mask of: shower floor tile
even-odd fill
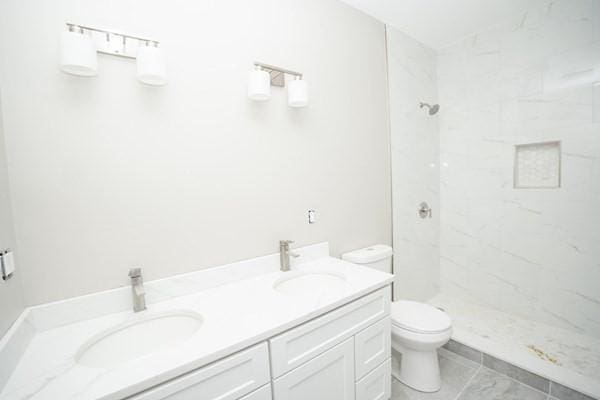
[[[511,363],[526,370],[585,393],[590,393],[600,397],[600,339],[579,334],[572,331],[554,327],[519,317],[441,293],[428,302],[447,311],[453,321],[453,339],[466,345]]]
[[[457,398],[457,400],[547,400],[549,396],[545,394],[500,374],[486,368],[482,368]]]

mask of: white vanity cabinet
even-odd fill
[[[391,375],[390,288],[387,286],[276,336],[262,343],[237,353],[130,398],[132,400],[239,400],[388,400],[391,395]]]
[[[271,384],[268,384],[245,396],[238,400],[271,400],[272,398],[272,391]]]
[[[292,329],[269,340],[272,372],[274,379],[320,354],[337,344],[353,336],[359,332],[389,315],[390,311],[390,295],[389,286],[356,300],[324,315]]]
[[[271,390],[265,391],[257,391],[258,395],[250,392],[270,383],[268,348],[266,343],[262,343],[213,363],[143,392],[130,398],[132,400],[237,400],[241,398],[245,400],[269,400],[271,396]],[[268,392],[268,398],[263,394]],[[243,396],[251,393],[247,398]]]
[[[391,395],[391,358],[390,288],[386,287],[279,335],[269,340],[274,400],[306,399],[317,400],[387,400]]]
[[[288,373],[274,380],[273,387],[274,399],[281,400],[309,399],[314,400],[355,400],[354,363],[354,347],[353,338],[350,338]]]
[[[391,396],[391,358],[389,358],[356,383],[356,400],[388,400]]]
[[[386,317],[356,334],[355,341],[356,378],[360,379],[375,368],[391,357],[391,317]]]

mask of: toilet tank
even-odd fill
[[[373,268],[382,272],[392,273],[392,259],[393,251],[390,246],[378,244],[365,248],[346,253],[342,255],[342,259],[349,262],[361,265],[366,267]]]

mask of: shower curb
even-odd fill
[[[565,400],[600,400],[599,398],[591,397],[585,394],[548,379],[490,355],[475,349],[469,346],[451,339],[443,348],[504,375],[540,391],[548,395],[550,399]]]

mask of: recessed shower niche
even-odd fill
[[[546,142],[516,145],[515,150],[514,175],[514,188],[560,188],[561,184],[561,145],[560,141],[553,141],[551,142]]]

